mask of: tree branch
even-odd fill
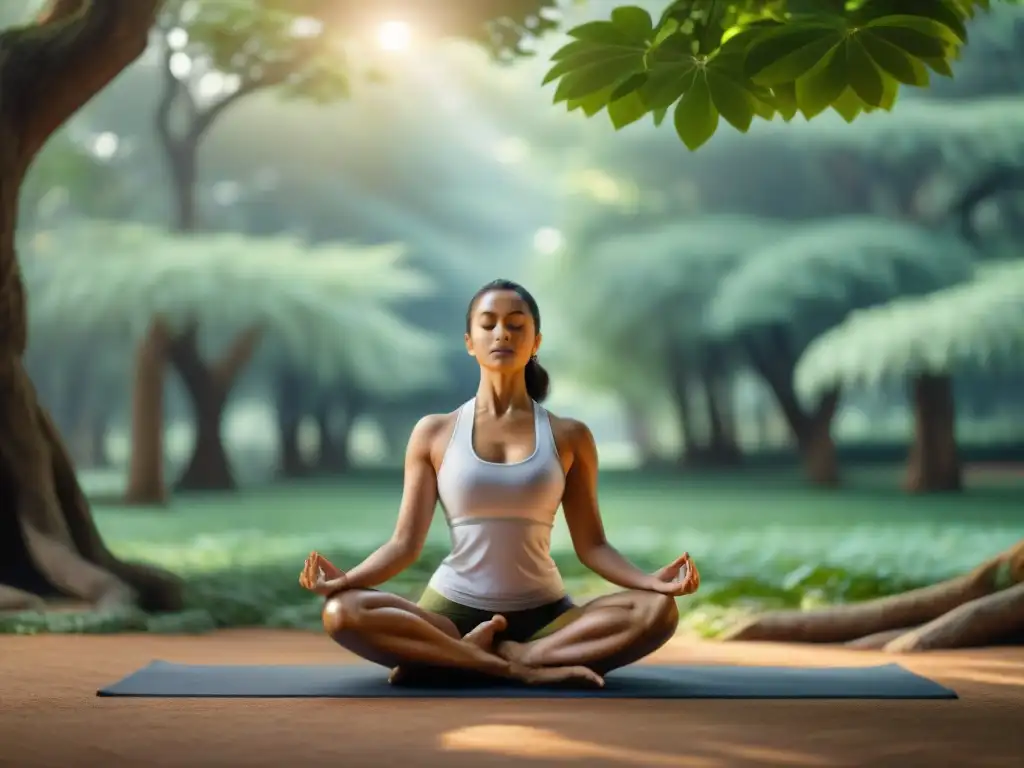
[[[8,54],[2,87],[11,109],[21,121],[21,160],[27,165],[53,132],[144,52],[148,41],[148,32],[154,21],[160,0],[51,0],[37,24],[7,32],[4,44]]]
[[[225,353],[213,367],[213,378],[220,391],[225,393],[229,391],[234,381],[243,368],[249,363],[263,338],[265,330],[261,325],[254,325],[247,328],[234,340]]]

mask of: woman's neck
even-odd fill
[[[526,389],[525,378],[522,372],[510,375],[501,375],[486,370],[481,372],[481,378],[476,395],[477,408],[482,408],[495,415],[501,415],[511,410],[532,410],[532,401]]]

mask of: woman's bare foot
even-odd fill
[[[590,687],[600,688],[604,686],[604,679],[588,667],[579,666],[549,667],[528,667],[513,662],[513,678],[530,685],[550,685],[562,683],[575,683]]]
[[[485,651],[493,652],[494,640],[495,635],[507,628],[507,621],[502,615],[494,615],[491,619],[480,624],[463,637],[461,641],[475,645]]]
[[[494,649],[494,653],[503,659],[514,664],[520,664],[526,666],[531,666],[527,653],[525,644],[511,641],[501,641]]]
[[[462,642],[473,644],[485,651],[493,653],[494,639],[495,635],[507,628],[507,621],[502,615],[495,615],[489,620],[480,624],[462,638]],[[416,681],[417,674],[415,669],[407,669],[401,666],[397,666],[391,670],[388,680],[391,685],[401,685]],[[431,670],[427,672],[436,674],[436,670]]]

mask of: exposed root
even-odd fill
[[[724,635],[723,640],[811,643],[845,643],[854,648],[879,649],[895,652],[936,648],[971,647],[999,642],[1024,630],[1024,544],[1023,540],[1010,549],[980,566],[970,573],[932,586],[880,599],[810,611],[784,611],[767,613],[753,618]]]

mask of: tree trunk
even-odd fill
[[[262,338],[262,328],[253,326],[239,335],[219,361],[211,366],[201,359],[198,347],[198,326],[193,324],[183,333],[170,340],[168,347],[169,359],[173,360],[193,404],[195,423],[195,442],[189,462],[177,485],[180,490],[232,490],[237,487],[223,443],[221,431],[224,410],[231,390],[241,372],[251,359]]]
[[[1024,539],[1011,548],[979,566],[970,573],[932,586],[885,598],[809,611],[780,611],[757,616],[725,634],[724,640],[820,643],[846,643],[855,648],[885,648],[890,653],[995,644],[1019,638],[1024,629]]]
[[[168,351],[169,335],[166,324],[157,318],[150,326],[136,354],[132,394],[131,435],[131,450],[125,502],[133,505],[162,504],[168,500],[164,473],[164,415],[165,363]]]
[[[702,384],[709,428],[708,444],[702,453],[704,461],[714,466],[731,466],[740,463],[741,454],[735,432],[735,422],[732,416],[731,392],[728,387],[728,380],[713,357],[704,367],[702,373]]]
[[[639,464],[642,469],[657,462],[657,452],[654,438],[648,422],[647,413],[640,403],[627,396],[623,397],[624,413],[628,435],[636,448],[639,456]]]
[[[962,490],[962,472],[957,450],[955,430],[955,407],[951,377],[924,374],[915,378],[912,383],[914,418],[914,437],[909,457],[905,482],[906,489],[913,492],[954,491]]]
[[[278,473],[281,477],[290,478],[302,477],[308,474],[309,469],[301,454],[299,443],[299,429],[304,411],[303,384],[301,376],[287,365],[282,365],[274,378],[274,396],[279,438],[280,462]]]
[[[772,392],[797,444],[807,475],[813,484],[824,487],[836,487],[839,483],[839,472],[834,442],[831,435],[831,426],[839,401],[839,388],[834,389],[826,393],[812,412],[808,413],[800,404],[795,392],[793,381],[797,357],[790,348],[783,332],[778,328],[768,333],[770,349],[765,349],[755,343],[748,343],[747,349],[752,366],[761,376]]]
[[[121,607],[136,601],[146,610],[179,610],[183,604],[181,582],[161,570],[118,561],[103,544],[65,448],[48,414],[41,406],[22,362],[27,343],[27,321],[24,289],[14,248],[18,194],[26,169],[53,132],[144,51],[158,3],[154,0],[109,0],[87,4],[70,0],[51,0],[37,25],[6,31],[2,41],[0,111],[0,495],[3,557],[0,561],[0,609],[41,608],[40,600],[55,593],[84,600],[103,608]],[[2,111],[15,106],[17,114]]]
[[[669,388],[676,407],[681,443],[679,455],[679,463],[683,466],[692,462],[699,448],[699,443],[694,428],[694,413],[692,404],[690,379],[688,373],[675,353],[670,353]]]

